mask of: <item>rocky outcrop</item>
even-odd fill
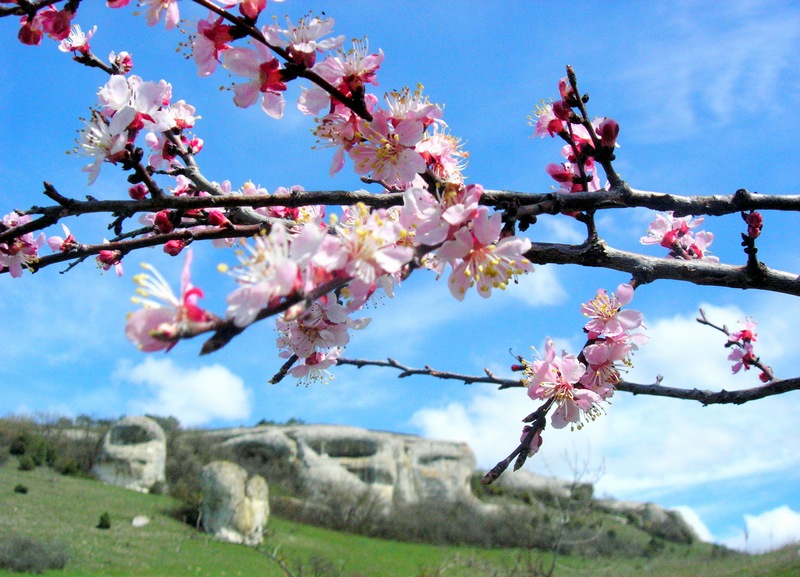
[[[247,429],[235,429],[217,432],[224,446],[251,459],[257,454],[262,461],[279,460],[292,463],[303,492],[306,496],[324,500],[327,496],[346,494],[357,495],[368,492],[380,499],[386,506],[416,503],[432,499],[442,501],[463,501],[475,499],[470,488],[470,480],[475,468],[475,456],[466,444],[431,440],[409,435],[402,435],[342,426],[318,425],[268,426]]]
[[[616,514],[622,522],[628,523],[653,535],[672,542],[685,543],[691,543],[700,539],[696,533],[679,512],[666,509],[654,503],[645,503],[610,500],[603,500],[598,502],[600,508],[611,514]]]
[[[149,492],[154,486],[165,482],[166,438],[164,431],[155,420],[145,417],[126,417],[117,422],[105,435],[92,470],[94,475],[103,482],[143,492]]]
[[[567,499],[573,498],[587,500],[591,499],[593,494],[593,486],[589,483],[578,483],[552,477],[537,475],[529,471],[522,469],[513,472],[509,471],[499,477],[493,484],[498,489],[504,493],[515,498],[526,500],[531,499],[539,499],[550,500],[554,498]]]
[[[201,487],[203,498],[201,510],[201,521],[204,530],[225,541],[250,545],[259,545],[263,540],[263,531],[269,516],[268,487],[264,478],[258,475],[249,478],[246,470],[237,464],[226,461],[216,461],[205,466],[201,473]]]

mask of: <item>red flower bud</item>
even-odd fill
[[[172,256],[177,256],[182,251],[185,246],[185,242],[179,239],[175,239],[167,242],[164,246],[164,252]]]
[[[171,214],[169,210],[162,210],[156,214],[154,221],[154,226],[160,233],[165,234],[172,232],[174,230],[174,226],[170,219],[170,214]]]

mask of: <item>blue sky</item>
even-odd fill
[[[470,154],[467,178],[488,188],[543,192],[552,187],[544,165],[560,160],[557,141],[532,139],[527,117],[540,100],[555,97],[566,63],[574,66],[583,90],[590,93],[589,114],[614,117],[621,125],[617,170],[634,188],[684,194],[729,194],[740,188],[771,194],[796,194],[791,157],[798,133],[800,10],[793,2],[573,2],[569,6],[524,2],[370,2],[289,2],[267,6],[278,18],[323,12],[336,19],[335,33],[351,38],[369,37],[369,47],[387,54],[379,75],[382,92],[422,83],[431,100],[445,105],[443,117]],[[533,408],[523,393],[418,378],[399,380],[388,370],[340,368],[330,386],[296,387],[289,379],[273,387],[266,382],[280,365],[270,324],[251,329],[218,354],[198,358],[199,342],[183,342],[168,354],[142,355],[124,339],[123,328],[139,260],[153,263],[177,284],[179,263],[156,251],[127,258],[122,279],[86,264],[61,276],[56,268],[18,279],[0,278],[0,379],[4,384],[0,412],[108,416],[143,413],[174,414],[187,426],[249,425],[263,419],[339,423],[469,442],[483,467],[490,467],[514,448],[522,417]],[[586,466],[599,494],[681,508],[711,540],[759,551],[800,537],[800,462],[795,407],[797,392],[739,407],[702,407],[683,402],[616,394],[607,415],[577,432],[546,430],[543,449],[526,467],[537,473],[570,476],[575,463]],[[552,266],[538,269],[518,286],[489,299],[453,300],[445,283],[421,272],[365,314],[374,317],[369,328],[354,335],[346,355],[374,359],[392,357],[404,363],[478,374],[486,367],[506,375],[514,354],[530,355],[531,345],[541,350],[546,336],[574,352],[582,343],[580,303],[629,279],[620,273]],[[248,179],[269,189],[301,183],[308,190],[362,188],[349,166],[334,178],[328,176],[331,150],[312,151],[311,122],[287,105],[287,116],[278,123],[256,108],[236,110],[225,74],[199,79],[180,45],[185,35],[147,27],[129,8],[113,12],[96,2],[84,3],[77,21],[85,28],[99,25],[91,46],[99,55],[126,50],[134,54],[135,72],[147,80],[164,79],[203,116],[195,131],[206,143],[198,161],[207,177],[239,187]],[[36,49],[16,42],[16,22],[3,20],[0,77],[0,179],[4,184],[2,212],[50,202],[40,194],[43,179],[69,197],[125,198],[127,186],[119,171],[107,164],[90,190],[80,169],[86,161],[67,154],[104,78],[100,71],[80,68],[48,41]],[[652,341],[636,354],[629,380],[647,383],[660,374],[673,386],[734,389],[756,384],[756,374],[731,375],[722,335],[693,321],[701,305],[713,320],[731,325],[751,314],[759,321],[758,351],[779,377],[796,376],[800,302],[785,296],[694,287],[663,280],[638,290],[633,305],[644,313]],[[796,227],[786,215],[767,214],[758,257],[777,269],[800,271]],[[640,210],[601,215],[599,234],[613,246],[657,255],[659,250],[637,244],[653,214]],[[218,262],[235,262],[231,254],[209,248],[195,248],[194,279],[206,292],[205,306],[221,313],[232,281],[216,272]],[[723,262],[743,263],[738,237],[742,222],[737,216],[708,219],[704,227],[718,235],[711,249]],[[564,217],[542,218],[530,235],[537,240],[580,242],[581,229]],[[102,219],[84,216],[67,223],[80,240],[97,241],[106,229]],[[181,3],[186,18],[204,17]]]

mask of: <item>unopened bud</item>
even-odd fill
[[[171,214],[169,210],[162,210],[156,214],[154,221],[154,226],[160,233],[165,234],[172,232],[174,230],[174,226],[169,218]]]
[[[177,256],[182,251],[185,246],[185,242],[179,239],[174,239],[165,243],[163,251],[171,256]]]

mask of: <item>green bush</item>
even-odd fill
[[[96,528],[106,530],[111,528],[111,521],[110,516],[108,512],[105,512],[101,514]]]
[[[24,485],[20,484],[17,484],[14,488],[14,492],[16,493],[23,494],[27,494],[28,492],[28,487]]]
[[[0,568],[7,569],[12,571],[39,574],[49,570],[63,569],[68,561],[68,555],[65,545],[57,543],[45,543],[14,533],[10,533],[0,536]]]
[[[29,455],[23,455],[19,457],[19,464],[18,469],[22,471],[27,471],[34,470],[37,466],[33,458]]]

